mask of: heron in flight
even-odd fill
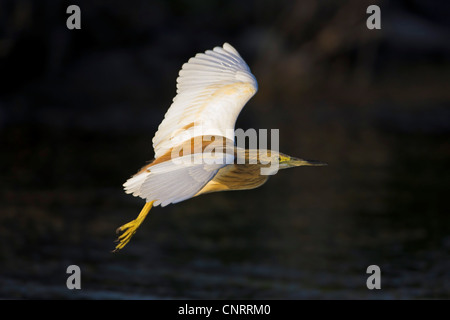
[[[310,161],[292,157],[274,150],[243,149],[235,146],[234,126],[239,113],[247,102],[257,91],[257,82],[248,66],[236,50],[230,44],[226,43],[222,46],[198,54],[182,66],[177,81],[177,94],[152,140],[155,156],[153,161],[142,168],[133,176],[124,183],[125,192],[145,199],[146,203],[137,218],[119,227],[116,233],[123,233],[118,237],[115,252],[123,248],[130,240],[153,206],[173,204],[203,194],[220,191],[253,189],[265,183],[270,175],[281,169],[300,166],[316,166],[325,164],[317,161]],[[273,167],[277,169],[267,172],[263,171]]]

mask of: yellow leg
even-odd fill
[[[152,207],[154,201],[150,201],[152,202],[147,202],[136,219],[129,222],[123,225],[116,230],[116,233],[124,232],[118,238],[115,242],[119,242],[113,252],[116,252],[123,248],[131,239],[135,233],[137,229],[141,224],[144,220]]]

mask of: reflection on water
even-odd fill
[[[163,208],[156,207],[128,246],[119,254],[112,254],[115,228],[135,217],[143,204],[141,200],[125,195],[120,188],[121,183],[142,164],[142,150],[148,150],[148,137],[125,135],[108,135],[79,131],[59,131],[45,127],[3,129],[3,143],[12,148],[16,158],[1,158],[1,165],[11,170],[1,183],[0,298],[104,298],[108,299],[209,298],[265,298],[286,299],[309,298],[450,298],[450,283],[448,273],[450,266],[450,223],[445,194],[450,178],[447,167],[450,149],[448,135],[382,132],[358,130],[359,146],[345,145],[345,131],[336,128],[328,150],[312,157],[329,162],[329,167],[295,169],[281,172],[261,188],[248,191],[211,194]],[[66,268],[72,264],[80,265],[82,272],[82,291],[74,292],[65,289]],[[380,266],[382,273],[382,290],[366,289],[367,267],[373,264]],[[284,144],[285,151],[295,155],[295,143],[309,144],[301,139]],[[353,152],[336,154],[340,145]],[[132,144],[126,153],[118,147]]]

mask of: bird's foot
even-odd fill
[[[141,211],[139,215],[136,219],[129,222],[116,229],[116,233],[120,233],[123,232],[116,241],[118,243],[113,251],[116,252],[120,250],[130,241],[132,237],[136,232],[136,231],[142,223],[150,210],[154,201],[145,204],[144,208]]]

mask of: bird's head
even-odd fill
[[[276,151],[270,150],[266,155],[262,156],[260,154],[260,161],[265,164],[261,170],[261,174],[268,175],[272,175],[277,173],[281,169],[285,169],[294,167],[305,166],[324,166],[328,164],[319,161],[311,160],[306,160],[290,156]]]
[[[279,165],[279,169],[284,169],[293,167],[304,166],[323,166],[327,165],[326,163],[314,160],[306,160],[289,156],[281,153],[278,153],[276,161],[278,161]]]

